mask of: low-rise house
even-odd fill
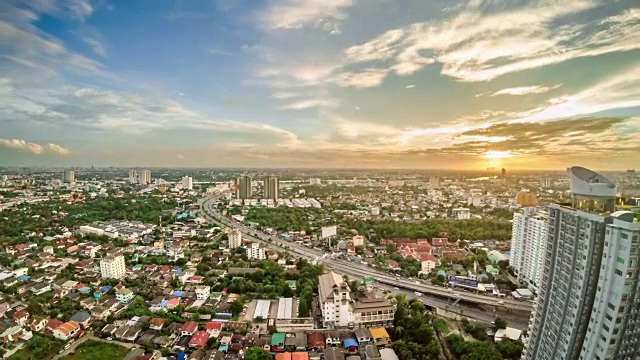
[[[318,332],[314,332],[307,335],[307,347],[312,350],[315,349],[315,350],[324,349],[326,345],[324,336],[322,333]]]
[[[50,319],[47,323],[44,330],[44,334],[48,336],[53,336],[53,331],[60,326],[64,324],[62,321],[55,319]]]
[[[80,331],[80,326],[76,323],[72,321],[67,321],[69,322],[64,323],[56,328],[53,332],[53,336],[58,339],[65,341],[76,336]]]
[[[17,341],[22,333],[23,333],[23,328],[20,326],[13,326],[8,328],[0,334],[0,339],[1,339],[3,343],[7,343]]]
[[[152,318],[149,322],[149,328],[153,330],[161,330],[164,324],[164,319],[160,318]]]
[[[129,328],[123,335],[122,339],[125,341],[131,342],[135,342],[135,341],[141,332],[142,331],[142,327],[138,325],[134,325]]]
[[[333,331],[331,332],[325,333],[325,338],[326,346],[340,346],[341,344],[340,334],[337,332]]]
[[[211,337],[216,338],[220,335],[220,333],[222,330],[222,325],[224,325],[220,322],[216,322],[212,321],[211,322],[207,322],[204,326],[205,331],[208,332]]]
[[[186,335],[191,336],[197,331],[198,327],[198,323],[193,321],[187,321],[180,329],[181,335],[186,336]]]
[[[77,312],[69,319],[72,321],[78,323],[81,327],[82,329],[86,329],[90,327],[91,323],[91,316],[89,313],[85,312]]]
[[[359,328],[354,331],[356,338],[361,347],[371,343],[371,335],[370,331],[366,328]]]
[[[96,319],[99,320],[103,320],[105,319],[111,314],[109,310],[102,306],[96,306],[91,309],[91,316]]]
[[[26,325],[30,315],[27,311],[23,310],[19,310],[15,312],[13,316],[13,320],[16,325],[21,326],[21,327]]]
[[[196,348],[202,348],[206,347],[208,339],[209,339],[209,333],[205,331],[198,331],[192,336],[189,342],[189,347]]]
[[[44,330],[48,322],[48,320],[49,319],[38,316],[34,316],[31,320],[29,326],[30,330],[33,331],[40,332]]]
[[[135,296],[132,290],[123,287],[123,288],[120,289],[116,291],[116,299],[122,304],[126,304],[133,300]]]
[[[372,341],[373,341],[375,345],[380,346],[385,346],[389,344],[391,340],[389,335],[385,328],[370,328],[369,330],[371,334]]]
[[[272,333],[271,344],[271,351],[274,352],[284,352],[285,350],[285,334],[283,333],[274,333],[273,335]]]

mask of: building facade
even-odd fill
[[[452,218],[459,220],[461,220],[470,219],[471,217],[470,209],[466,208],[454,208],[456,209],[452,209]]]
[[[351,305],[352,300],[351,298],[349,285],[345,282],[341,276],[331,271],[330,273],[324,274],[319,277],[319,298],[323,321],[324,326],[329,328],[342,327],[347,326],[355,320]]]
[[[266,258],[266,253],[265,248],[260,246],[260,244],[254,243],[252,243],[250,248],[247,249],[247,257],[250,259],[265,260]]]
[[[264,178],[264,198],[267,199],[278,200],[279,196],[279,181],[277,177],[273,176],[268,176]]]
[[[547,235],[547,218],[546,213],[540,212],[535,208],[529,207],[518,213],[514,213],[512,228],[512,237],[510,254],[510,264],[514,271],[519,281],[526,283],[531,290],[537,291],[541,280]]]
[[[183,189],[188,190],[192,190],[193,188],[193,181],[192,177],[187,176],[183,176],[181,181],[182,187]]]
[[[523,207],[532,207],[537,206],[538,202],[536,194],[531,192],[519,192],[516,196],[516,204]]]
[[[616,186],[602,175],[580,167],[569,168],[571,195],[571,206],[549,205],[548,236],[545,249],[543,273],[538,296],[533,312],[523,355],[524,360],[578,360],[635,359],[640,353],[639,331],[640,293],[638,286],[639,259],[638,244],[640,233],[640,224],[633,221],[634,214],[627,212],[615,212]]]
[[[75,171],[73,170],[64,170],[63,172],[62,181],[65,183],[75,183],[76,181]]]
[[[252,198],[253,194],[252,182],[252,178],[248,176],[245,176],[236,178],[235,187],[235,195],[236,199],[242,199],[240,200],[248,199]]]
[[[102,278],[109,278],[120,279],[124,278],[126,272],[126,268],[124,256],[120,255],[114,256],[108,256],[104,258],[100,261],[100,269]]]
[[[240,230],[236,229],[233,229],[229,231],[228,238],[228,247],[232,249],[236,249],[242,245],[242,234]]]

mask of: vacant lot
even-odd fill
[[[118,345],[105,343],[92,340],[88,340],[80,345],[75,349],[74,353],[61,359],[64,360],[106,360],[123,359],[129,349]]]

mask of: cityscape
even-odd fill
[[[505,168],[480,172],[341,170],[267,170],[79,168],[0,168],[0,229],[3,246],[0,277],[3,354],[10,358],[86,358],[104,353],[127,359],[551,359],[634,359],[638,351],[638,278],[640,223],[640,175],[633,171],[599,173],[576,165],[563,172],[512,173]]]
[[[15,360],[640,360],[640,5],[637,0],[44,0],[1,0],[0,5],[0,359]]]

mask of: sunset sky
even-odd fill
[[[504,166],[509,169],[559,169],[578,164],[600,170],[640,168],[640,7],[638,1],[592,0],[501,1],[379,0],[168,0],[139,1],[90,0],[0,0],[0,165],[48,166],[283,167],[414,168],[469,169]]]

